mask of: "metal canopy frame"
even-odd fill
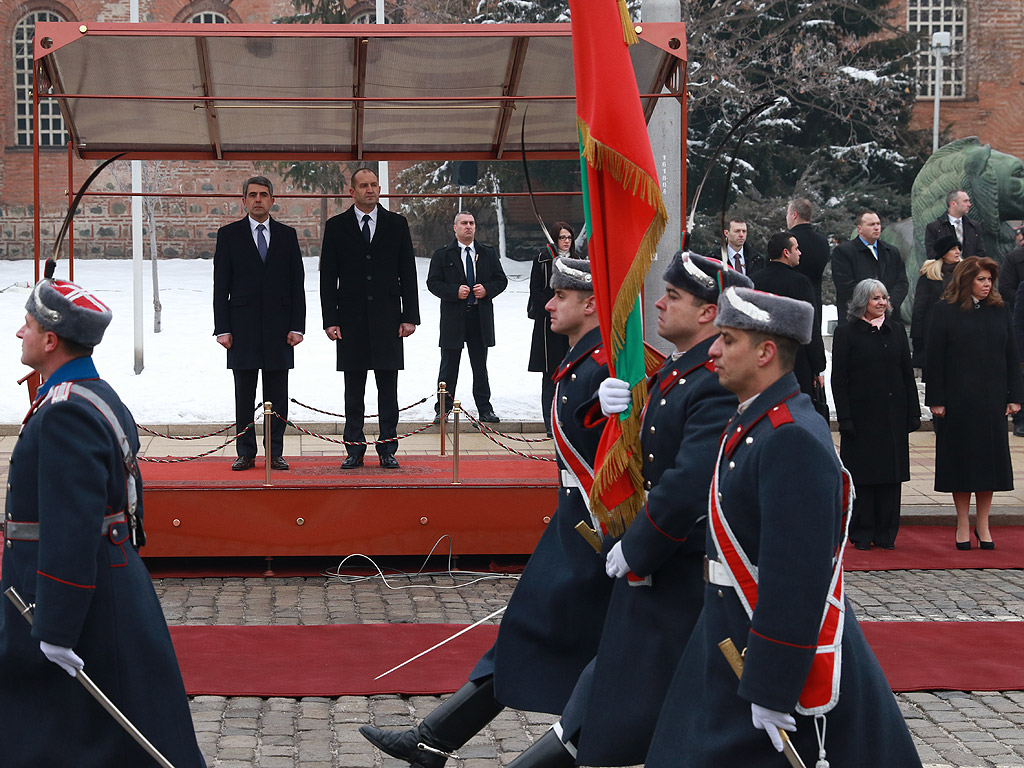
[[[73,199],[72,157],[101,160],[123,152],[124,159],[240,161],[276,159],[350,161],[578,159],[570,24],[364,25],[169,24],[40,22],[35,26],[33,109],[36,280],[40,253],[40,207],[39,102],[45,98],[57,99],[68,133],[68,203]],[[647,121],[661,98],[677,99],[682,109],[681,154],[685,158],[685,26],[681,23],[635,24],[640,43],[629,48]],[[521,104],[530,108],[525,128],[513,116]],[[685,190],[685,159],[680,187]]]

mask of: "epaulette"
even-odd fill
[[[607,352],[603,346],[599,346],[592,351],[591,356],[598,365],[606,365],[608,361]]]
[[[784,402],[773,407],[767,414],[773,428],[777,429],[782,425],[796,422],[788,408],[787,404]]]

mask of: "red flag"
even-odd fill
[[[639,444],[640,413],[646,396],[642,315],[639,296],[667,220],[628,45],[637,40],[623,0],[570,0],[578,128],[585,173],[583,183],[588,212],[589,254],[601,331],[613,375],[629,381],[633,388],[633,406],[619,419],[609,419],[595,460],[595,481],[591,495],[591,508],[614,536],[622,532],[643,504],[642,460]]]

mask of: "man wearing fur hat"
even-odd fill
[[[838,458],[828,428],[798,386],[792,371],[797,347],[810,341],[814,310],[809,303],[747,289],[729,287],[720,296],[716,321],[722,333],[709,349],[723,386],[736,394],[740,404],[723,435],[709,493],[705,606],[673,678],[645,764],[651,768],[678,766],[768,768],[783,764],[784,730],[805,764],[898,767],[922,765],[887,681],[843,595],[842,560],[852,487]],[[718,645],[727,639],[744,652],[741,681]]]
[[[604,561],[574,528],[581,522],[594,526],[588,500],[593,478],[593,462],[604,422],[596,400],[597,389],[608,373],[598,323],[588,260],[559,257],[555,261],[551,282],[555,295],[544,308],[550,313],[552,329],[569,337],[570,349],[554,375],[556,384],[552,423],[558,458],[559,484],[557,507],[526,567],[503,616],[495,645],[481,658],[469,676],[471,680],[428,715],[417,727],[402,731],[363,726],[359,732],[382,751],[420,768],[438,768],[505,707],[556,714],[562,711],[583,668],[596,653],[612,584],[604,573]]]
[[[703,604],[703,564],[707,495],[719,437],[737,405],[736,397],[719,384],[708,350],[718,333],[714,323],[721,286],[751,286],[750,279],[715,259],[678,251],[665,273],[665,293],[657,302],[659,335],[675,345],[675,351],[648,381],[649,392],[640,434],[647,502],[621,538],[607,553],[606,572],[615,579],[598,653],[580,677],[558,724],[518,758],[514,765],[534,768],[579,765],[605,766],[642,764],[670,681]],[[628,382],[609,377],[600,386],[601,407],[606,416],[621,413],[632,399]]]
[[[36,285],[27,301],[25,323],[16,335],[22,340],[22,362],[41,374],[43,383],[25,419],[11,458],[4,530],[1,591],[14,587],[26,602],[36,604],[31,626],[6,598],[0,611],[0,709],[8,735],[0,739],[0,765],[9,768],[68,765],[87,767],[154,764],[136,743],[73,678],[83,669],[125,715],[177,768],[203,766],[178,665],[161,608],[136,547],[142,544],[142,489],[134,456],[139,446],[136,422],[110,386],[99,377],[91,356],[111,319],[111,312],[95,295],[68,281],[45,279]]]

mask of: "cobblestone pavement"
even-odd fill
[[[394,586],[417,585],[410,589],[390,589],[377,579],[347,583],[322,577],[157,579],[156,586],[169,624],[298,624],[408,622],[471,623],[505,604],[515,585],[515,577],[501,576],[471,583],[472,577],[453,578],[443,573],[406,580],[389,576]],[[367,722],[386,727],[407,727],[417,722],[437,705],[439,698],[390,696],[284,699],[197,697],[191,702],[200,744],[212,768],[259,766],[263,768],[404,768],[405,764],[376,752],[358,735],[358,726]],[[858,616],[865,620],[1024,620],[1024,572],[1007,570],[848,572],[846,590]],[[987,768],[1024,765],[1024,693],[916,692],[897,696],[926,768]],[[491,768],[505,765],[544,732],[554,719],[550,715],[506,711],[460,751],[462,768]]]

